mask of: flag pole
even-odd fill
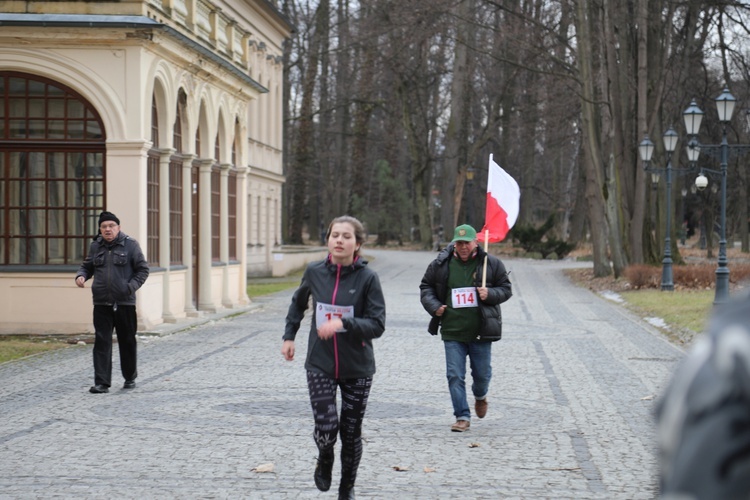
[[[489,230],[486,229],[484,233],[485,235],[485,253],[483,269],[482,278],[482,288],[486,287],[486,281],[488,254],[487,256],[488,249],[488,236]]]
[[[484,233],[485,239],[484,243],[485,255],[483,268],[482,279],[482,288],[486,287],[486,281],[487,265],[488,257],[487,259],[488,246],[489,230],[485,229]],[[493,161],[493,155],[491,152],[489,156],[488,167],[488,174],[491,165]],[[485,216],[485,227],[487,222]]]

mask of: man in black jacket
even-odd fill
[[[135,292],[143,285],[149,274],[149,267],[137,241],[120,231],[120,221],[112,212],[103,211],[99,218],[99,233],[90,246],[89,253],[81,265],[76,275],[75,280],[77,286],[83,288],[85,281],[93,277],[92,293],[94,306],[93,321],[96,334],[93,354],[95,377],[95,385],[90,388],[90,393],[107,393],[111,384],[112,358],[112,332],[116,331],[120,353],[121,371],[125,380],[124,389],[134,389],[137,375],[137,350],[136,339],[137,321]]]
[[[432,317],[427,331],[434,335],[440,330],[445,349],[447,378],[456,420],[450,429],[455,432],[463,432],[469,429],[471,414],[467,400],[465,383],[466,369],[466,357],[469,357],[473,382],[472,389],[475,399],[475,413],[480,419],[485,416],[488,408],[487,395],[492,372],[491,365],[491,342],[501,339],[502,323],[500,304],[512,297],[511,285],[504,264],[496,257],[488,254],[478,245],[476,231],[469,224],[456,227],[453,240],[428,267],[420,284],[421,304]]]

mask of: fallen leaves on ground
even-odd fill
[[[252,471],[260,473],[266,473],[273,472],[275,467],[273,463],[266,463],[255,467],[250,471]]]

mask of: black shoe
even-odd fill
[[[332,477],[332,470],[334,462],[334,454],[333,450],[326,452],[321,452],[320,451],[314,476],[315,484],[320,491],[327,491],[330,489]]]
[[[102,385],[96,385],[91,387],[90,386],[89,392],[92,393],[96,394],[101,393],[108,393],[110,389],[106,386]]]
[[[339,494],[338,496],[339,500],[354,500],[355,498],[354,489],[354,485],[350,485],[349,487],[345,487],[342,485],[339,489]]]
[[[136,383],[135,380],[128,380],[127,382],[126,380],[123,386],[123,389],[132,389],[136,387]]]

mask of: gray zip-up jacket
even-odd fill
[[[313,315],[309,334],[307,356],[305,366],[307,370],[325,374],[336,379],[347,379],[372,376],[375,372],[375,361],[372,340],[381,337],[385,329],[385,302],[378,275],[367,267],[367,262],[360,257],[347,267],[335,264],[328,259],[312,263],[306,268],[299,287],[294,294],[286,318],[284,340],[294,340],[298,331],[310,298],[313,298]],[[342,319],[345,331],[336,333],[331,340],[323,340],[318,337],[316,322],[319,307],[324,304],[335,306],[353,306],[353,317]]]
[[[135,293],[145,282],[149,274],[149,267],[138,242],[121,231],[111,243],[106,242],[101,235],[97,236],[90,245],[89,253],[78,270],[76,277],[82,276],[87,280],[93,277],[92,294],[94,305],[136,305]]]

